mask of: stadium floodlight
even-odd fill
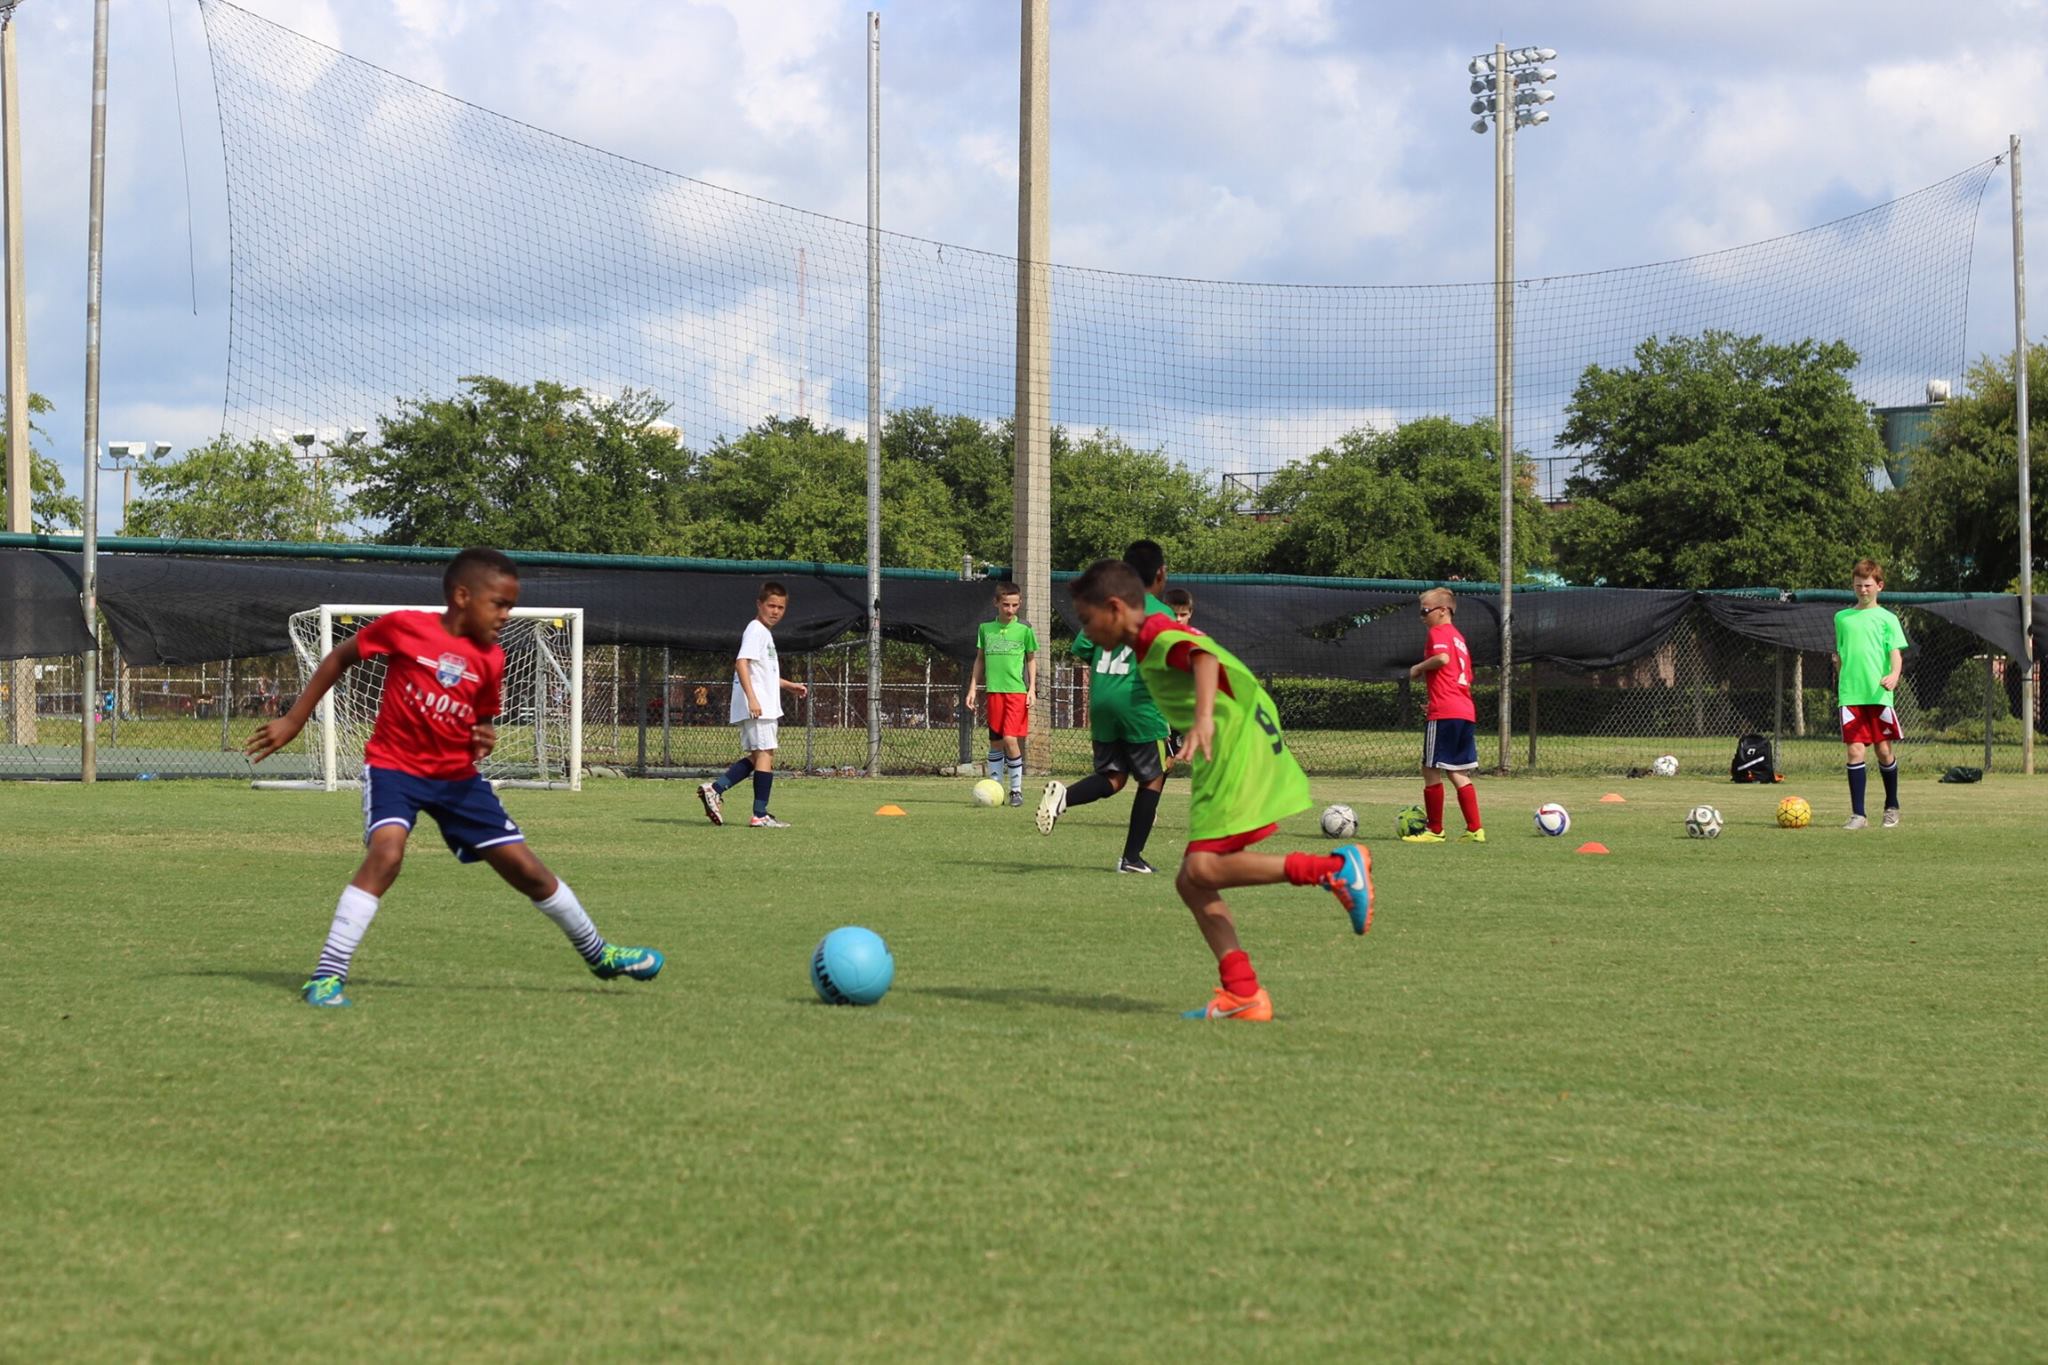
[[[1551,115],[1541,107],[1555,100],[1554,92],[1539,88],[1557,80],[1557,72],[1543,64],[1557,57],[1554,48],[1528,46],[1511,49],[1500,43],[1489,53],[1481,53],[1469,61],[1471,112],[1478,116],[1470,126],[1475,134],[1495,133],[1495,339],[1496,419],[1500,484],[1499,567],[1499,768],[1508,771],[1512,728],[1511,673],[1512,658],[1513,508],[1515,491],[1513,311],[1514,252],[1513,248],[1514,136],[1518,129],[1546,125]]]
[[[345,433],[345,443],[352,446],[362,444],[369,434],[367,428],[361,427],[349,427]]]
[[[172,443],[159,440],[150,443],[150,453],[153,458],[160,458],[170,453],[173,448]]]
[[[302,448],[310,448],[317,440],[317,433],[309,429],[302,429],[291,432],[290,440]]]

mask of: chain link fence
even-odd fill
[[[1754,732],[1775,742],[1781,772],[1816,775],[1842,766],[1831,657],[1760,644],[1693,609],[1655,650],[1622,667],[1585,672],[1546,662],[1517,666],[1509,767],[1542,774],[1623,776],[1671,753],[1689,774],[1725,772],[1737,738]],[[291,708],[302,682],[290,654],[169,667],[127,667],[108,648],[100,659],[96,772],[103,778],[290,778],[316,775],[304,736],[255,771],[240,751],[256,725]],[[586,651],[583,761],[595,774],[690,778],[722,768],[736,756],[729,654],[605,646]],[[2020,668],[1976,636],[1924,611],[1905,606],[1898,611],[1912,642],[1896,704],[1907,738],[1897,747],[1903,771],[1925,776],[1959,764],[2010,773],[2020,765]],[[1418,770],[1423,699],[1420,684],[1277,674],[1267,678],[1296,756],[1312,775],[1391,776]],[[968,668],[937,651],[894,641],[885,647],[881,702],[881,771],[894,774],[951,774],[986,758],[986,735],[962,705]],[[784,658],[785,677],[810,688],[805,700],[787,699],[779,761],[785,771],[855,776],[867,765],[868,699],[864,639]],[[0,664],[0,777],[66,779],[81,771],[80,659],[56,658]],[[1089,768],[1088,675],[1055,640],[1040,659],[1046,683],[1028,752],[1033,768],[1071,774]],[[1481,668],[1474,689],[1485,768],[1498,759],[1496,671]]]

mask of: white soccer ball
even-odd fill
[[[1686,816],[1686,828],[1689,836],[1695,838],[1715,838],[1720,835],[1723,825],[1722,815],[1717,809],[1709,805],[1700,805],[1691,809]]]
[[[1004,799],[1004,790],[1001,784],[993,778],[983,778],[975,783],[971,791],[971,800],[974,805],[981,807],[993,807],[1001,804]]]
[[[1359,824],[1353,808],[1343,804],[1333,804],[1325,809],[1321,816],[1321,831],[1330,838],[1348,839],[1357,834]]]
[[[1661,777],[1671,777],[1677,775],[1679,768],[1679,761],[1675,756],[1666,754],[1654,760],[1652,767],[1655,774]]]
[[[1534,821],[1537,831],[1545,836],[1558,837],[1566,833],[1570,829],[1571,818],[1567,810],[1559,804],[1547,803],[1537,808],[1534,814]]]

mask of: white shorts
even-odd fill
[[[740,723],[741,748],[744,753],[777,750],[779,718],[750,718]]]

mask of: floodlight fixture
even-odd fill
[[[170,453],[173,447],[172,443],[166,441],[158,440],[150,443],[150,455],[155,458],[160,458]]]
[[[1489,130],[1489,124],[1486,118],[1482,117],[1475,120],[1470,129],[1477,134],[1486,134]]]
[[[1525,127],[1536,126],[1547,123],[1550,119],[1549,112],[1540,110],[1533,113],[1525,112],[1518,114],[1517,120],[1518,126]]]
[[[318,438],[316,432],[310,429],[301,429],[292,432],[290,438],[292,442],[304,448],[308,448],[316,442]]]
[[[0,0],[0,28],[11,22],[14,12],[23,0]]]
[[[357,426],[348,428],[345,434],[345,440],[347,444],[352,445],[361,444],[369,434],[367,428]]]

